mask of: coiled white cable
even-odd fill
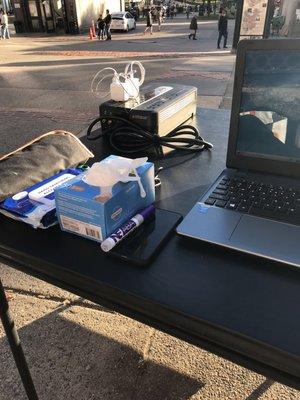
[[[140,75],[139,86],[142,86],[143,82],[144,84],[145,76],[145,69],[141,62],[136,60],[134,61],[130,61],[132,62],[128,63],[125,69],[125,75],[128,75],[134,77],[134,72],[135,74],[134,68],[133,70],[135,64],[136,65],[139,67],[140,71]],[[130,72],[129,70],[130,68]]]
[[[95,88],[94,86],[96,81],[100,74],[107,70],[109,70],[113,72],[113,76],[114,76],[118,75],[117,71],[114,68],[110,67],[107,67],[103,68],[96,73],[93,78],[90,85],[90,91],[98,97],[103,98],[109,95],[110,91],[104,92],[103,96],[102,94],[101,96],[98,90],[101,83],[107,78],[112,77],[111,74],[110,74],[103,76],[97,83]]]
[[[99,89],[103,81],[110,77],[116,80],[126,94],[127,94],[128,98],[136,100],[139,95],[139,87],[143,84],[145,77],[145,69],[142,64],[138,61],[132,61],[126,65],[124,73],[118,73],[115,69],[111,67],[107,67],[103,68],[95,74],[91,82],[90,87],[90,91],[98,97],[103,99],[109,95],[110,91],[102,92]],[[135,74],[134,65],[138,65],[140,72],[140,79],[134,77]],[[103,76],[97,81],[103,72],[108,70],[112,73]],[[126,84],[131,86],[132,90],[127,87],[126,89]],[[123,78],[124,82],[121,82]]]

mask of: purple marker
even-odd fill
[[[101,249],[105,252],[109,252],[113,248],[114,248],[117,243],[121,241],[126,237],[138,227],[146,220],[150,218],[154,214],[155,208],[152,204],[142,210],[119,228],[114,232],[106,239],[101,243]]]

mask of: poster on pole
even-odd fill
[[[240,33],[240,36],[245,36],[249,37],[254,36],[263,37],[264,31],[267,15],[268,5],[268,0],[244,0]]]

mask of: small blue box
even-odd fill
[[[122,224],[131,218],[137,211],[146,207],[155,201],[154,174],[154,167],[153,163],[147,162],[136,169],[141,178],[141,182],[145,190],[146,194],[145,198],[141,198],[139,185],[136,181],[124,183],[119,182],[114,185],[112,189],[112,195],[109,199],[101,198],[101,191],[100,187],[90,185],[83,181],[86,172],[69,181],[55,190],[55,198],[57,214],[61,230],[71,232],[89,238],[98,242],[102,241],[118,228]],[[102,161],[104,161],[118,156],[111,156]]]

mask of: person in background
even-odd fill
[[[190,6],[188,5],[187,4],[186,13],[187,19],[189,19],[190,10]]]
[[[2,20],[3,14],[4,12],[2,8],[0,10],[0,38],[2,38]]]
[[[173,4],[170,8],[170,16],[172,20],[174,17],[174,7]]]
[[[212,7],[210,1],[209,1],[206,8],[207,12],[207,16],[210,17],[210,15],[212,12]]]
[[[152,36],[153,32],[153,18],[151,9],[149,9],[146,18],[146,22],[147,24],[144,32],[144,36],[145,34],[148,30],[149,29],[150,29],[150,33]]]
[[[137,7],[135,8],[136,12],[136,21],[139,20],[140,16],[140,11],[139,7]]]
[[[236,8],[234,4],[233,3],[230,9],[231,16],[234,17],[236,13]]]
[[[205,10],[204,4],[200,4],[198,10],[199,16],[204,16]]]
[[[98,38],[100,41],[100,36],[102,41],[104,39],[105,27],[105,23],[102,17],[102,13],[97,20],[97,29],[98,33],[97,31]]]
[[[163,22],[163,12],[161,8],[159,8],[158,11],[157,17],[158,27],[158,31],[162,30],[161,29],[161,26]]]
[[[2,27],[1,32],[1,38],[4,39],[10,39],[10,34],[8,26],[8,16],[6,11],[4,11],[2,16],[1,19],[1,23]]]
[[[133,17],[136,22],[138,18],[137,16],[137,13],[136,8],[132,7],[129,9],[130,14],[133,16]]]
[[[110,30],[111,20],[112,18],[110,12],[109,14],[109,10],[106,10],[106,15],[104,19],[105,25],[106,36],[106,40],[111,40],[111,34]]]
[[[166,8],[166,17],[169,18],[170,16],[170,8],[168,5]]]
[[[158,11],[156,7],[154,6],[153,6],[149,9],[151,10],[152,20],[152,25],[155,22],[157,22],[158,16]]]
[[[196,38],[196,34],[198,27],[197,23],[197,19],[196,15],[193,15],[190,25],[190,27],[191,33],[188,35],[189,39],[193,38],[193,40],[197,40]]]
[[[218,24],[219,38],[218,36],[217,48],[220,49],[220,45],[222,37],[224,37],[224,39],[223,48],[227,48],[228,27],[228,21],[227,12],[224,8],[219,18]]]

